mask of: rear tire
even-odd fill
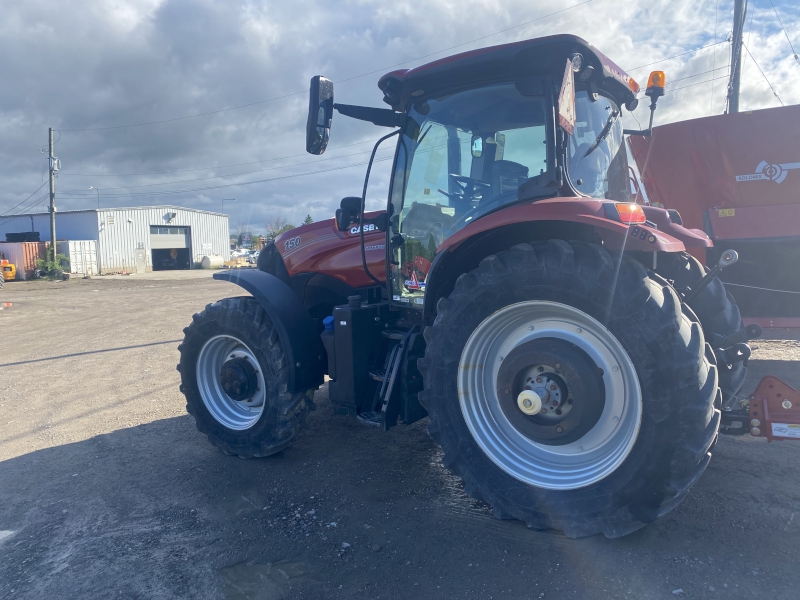
[[[684,311],[676,293],[666,281],[649,275],[639,263],[625,256],[617,260],[601,247],[587,243],[554,240],[521,245],[483,260],[478,268],[461,276],[449,297],[440,299],[434,324],[425,330],[426,352],[420,363],[425,388],[418,398],[430,415],[429,434],[443,447],[445,465],[464,480],[466,493],[491,505],[496,517],[521,519],[532,529],[559,529],[574,538],[601,533],[611,538],[626,535],[677,507],[706,468],[719,427],[720,413],[715,407],[717,376],[699,324],[691,311]],[[541,309],[545,305],[558,308],[565,323],[583,323],[614,357],[630,365],[634,381],[619,389],[610,372],[589,371],[581,364],[594,349],[576,340],[582,358],[573,360],[583,382],[600,376],[602,389],[623,390],[629,410],[639,409],[639,425],[632,434],[625,416],[618,421],[622,436],[607,456],[607,469],[592,463],[594,448],[577,447],[585,440],[597,445],[596,428],[602,425],[617,434],[603,407],[600,418],[592,407],[577,414],[589,422],[576,425],[577,439],[562,440],[562,447],[528,433],[531,454],[527,463],[522,452],[516,455],[517,462],[504,462],[498,451],[487,450],[486,437],[501,441],[496,445],[506,451],[514,434],[507,424],[520,416],[497,417],[497,429],[491,432],[490,419],[482,421],[485,435],[473,432],[481,423],[466,407],[474,404],[487,414],[501,406],[504,387],[498,374],[496,391],[465,387],[465,372],[480,369],[484,381],[493,381],[494,370],[524,351],[540,324]],[[533,472],[550,455],[569,454],[560,449],[572,447],[595,476],[581,479],[580,468],[567,461],[548,464],[556,479],[520,475],[521,471]],[[563,347],[563,356],[571,356],[568,339],[576,339],[574,328],[543,325],[541,341]],[[509,310],[523,310],[518,319],[505,322],[476,346],[475,336]],[[598,395],[587,383],[588,394],[576,394],[573,409],[594,403]],[[552,376],[555,381],[570,380],[566,364]],[[488,351],[481,355],[469,349],[482,346],[505,354],[502,359]],[[604,394],[611,407],[620,393]]]
[[[187,400],[186,410],[194,416],[198,430],[207,435],[210,442],[227,454],[247,458],[268,456],[286,448],[299,431],[309,410],[313,410],[313,390],[291,394],[287,388],[288,375],[285,354],[270,318],[256,300],[250,297],[226,299],[207,306],[203,312],[194,315],[192,324],[184,329],[185,337],[179,348],[181,358],[177,368],[181,375],[181,389]],[[231,393],[239,397],[235,400],[222,387],[220,372],[230,364],[243,378],[243,388],[230,388]]]

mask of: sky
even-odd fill
[[[377,83],[382,72],[415,66],[462,51],[558,33],[572,33],[587,39],[644,85],[651,68],[667,72],[667,95],[659,101],[656,124],[720,114],[724,111],[734,0],[608,0],[526,1],[428,0],[424,2],[364,0],[225,1],[203,0],[85,0],[79,3],[50,0],[0,1],[0,216],[46,210],[48,127],[55,129],[55,154],[62,162],[55,189],[58,211],[115,206],[175,205],[217,211],[229,213],[231,226],[263,231],[268,220],[277,216],[299,225],[307,214],[315,220],[330,219],[343,196],[361,195],[366,163],[375,140],[389,130],[335,115],[327,153],[318,157],[304,153],[308,81],[319,73],[334,81],[337,102],[384,107]],[[782,29],[769,0],[748,4],[740,110],[752,110],[800,103],[800,63],[794,58],[790,43],[800,52],[800,6],[788,0],[773,0],[786,32]],[[376,162],[367,195],[369,208],[385,207],[390,161]],[[645,125],[648,103],[643,100],[634,114]],[[639,127],[625,110],[625,127]],[[388,143],[377,158],[392,156]]]

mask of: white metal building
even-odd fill
[[[108,274],[126,271],[132,273],[159,270],[192,268],[206,256],[220,255],[225,261],[230,259],[228,216],[224,214],[172,206],[145,207],[96,209],[56,212],[56,235],[59,243],[63,240],[95,240],[100,273]],[[0,219],[0,241],[6,241],[5,234],[33,231],[39,232],[41,241],[50,241],[50,226],[49,213],[17,215]]]

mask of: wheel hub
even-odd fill
[[[255,369],[246,358],[236,357],[225,362],[221,368],[220,377],[220,383],[226,394],[236,401],[244,401],[250,399],[258,390],[258,384]]]
[[[574,441],[583,435],[595,425],[604,407],[605,394],[601,376],[595,364],[584,352],[568,342],[552,338],[545,338],[531,341],[517,346],[503,361],[499,369],[497,380],[497,392],[501,400],[501,407],[511,423],[520,433],[535,442],[550,445],[563,445]],[[573,393],[577,394],[579,401],[575,403]]]
[[[509,305],[493,313],[477,326],[466,343],[459,362],[457,382],[460,407],[469,431],[486,456],[505,472],[520,481],[542,488],[565,490],[585,487],[608,476],[622,464],[636,442],[642,415],[642,399],[636,370],[622,345],[607,328],[588,314],[568,305],[548,301],[532,300]],[[538,412],[529,415],[537,400],[543,404]]]

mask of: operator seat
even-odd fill
[[[523,182],[528,179],[529,168],[521,164],[506,160],[499,160],[492,163],[491,170],[491,175],[492,197],[496,197],[507,192],[516,191]]]

